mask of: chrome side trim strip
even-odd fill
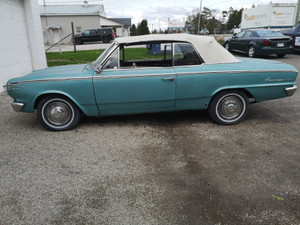
[[[47,82],[60,81],[81,80],[90,80],[88,79],[92,80],[93,77],[77,77],[75,78],[63,78],[47,79],[33,80],[23,81],[10,83],[9,85],[13,85],[25,83],[43,82]]]
[[[171,76],[176,76],[176,74],[174,73],[167,73],[163,74],[148,74],[144,75],[146,74],[136,75],[109,75],[105,76],[105,75],[103,76],[99,75],[101,76],[96,76],[93,78],[97,80],[100,79],[113,79],[130,78],[135,78],[150,77],[154,77]]]
[[[180,73],[176,73],[176,75],[193,75],[210,74],[218,74],[222,73],[227,74],[246,73],[257,73],[274,72],[299,72],[296,70],[255,70],[247,71],[249,70],[244,70],[236,71],[238,70],[235,70],[231,71],[216,71],[196,72],[190,73],[192,72]]]
[[[148,74],[128,75],[105,75],[105,73],[101,75],[93,77],[95,78],[93,79],[112,79],[131,78],[149,77],[164,76],[183,76],[194,75],[213,74],[227,74],[246,73],[257,73],[276,72],[299,72],[296,70],[262,70],[250,71],[244,70],[242,71],[217,71],[195,72],[177,73],[173,73],[153,74]]]

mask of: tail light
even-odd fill
[[[295,39],[293,37],[291,40],[291,44],[293,47],[295,43]]]
[[[262,43],[262,45],[266,45],[264,46],[270,45],[270,41],[266,39],[264,39]]]
[[[114,37],[114,33],[111,34],[112,38]]]

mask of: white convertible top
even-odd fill
[[[142,43],[151,41],[155,42],[156,41],[161,41],[168,42],[166,41],[175,42],[187,42],[192,44],[199,53],[202,58],[206,64],[230,63],[236,63],[240,61],[224,48],[216,41],[214,37],[208,36],[202,36],[186,34],[155,34],[153,35],[145,35],[128,37],[116,38],[115,41],[118,44],[125,44]]]

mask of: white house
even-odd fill
[[[47,67],[45,52],[44,48],[41,24],[39,12],[38,0],[1,0],[0,3],[0,58],[0,92],[4,92],[4,87],[9,79],[27,74],[35,70]]]
[[[127,36],[130,34],[131,18],[107,18],[102,4],[89,4],[81,4],[49,5],[40,5],[40,13],[45,44],[53,44],[63,39],[61,43],[71,43],[71,36],[67,36],[72,33],[71,21],[74,25],[74,33],[77,34],[89,29],[95,29],[103,27],[110,27],[121,28],[123,29],[120,36]]]

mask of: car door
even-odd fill
[[[176,97],[175,95],[176,103],[176,110],[197,109],[205,108],[205,104],[207,103],[207,99],[205,95],[206,86],[210,83],[205,83],[203,78],[206,75],[197,75],[205,66],[201,57],[190,43],[175,43],[174,46],[175,51],[174,58],[174,69],[177,77],[176,80]]]
[[[97,35],[96,30],[92,29],[94,30],[90,30],[88,40],[91,42],[97,41]]]
[[[243,37],[245,33],[246,32],[241,31],[243,32],[238,33],[238,34],[233,36],[230,40],[230,49],[239,51],[243,51],[240,49],[242,49]]]
[[[119,53],[118,47],[111,55],[103,67],[101,73],[94,75],[93,79],[95,96],[100,115],[110,115],[127,114],[153,112],[166,111],[175,110],[175,87],[176,79],[174,70],[172,66],[168,67],[144,67],[140,68],[133,66],[124,69],[120,68]]]
[[[244,35],[240,40],[240,47],[239,45],[240,50],[244,52],[248,52],[248,47],[252,39],[253,34],[252,33],[251,31],[247,31]]]

